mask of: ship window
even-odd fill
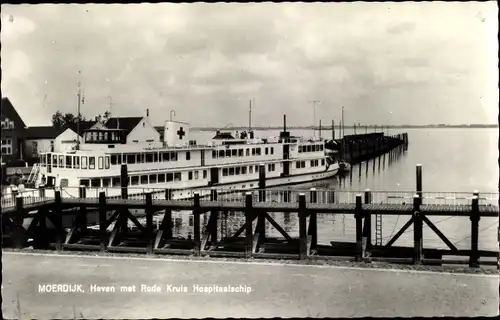
[[[153,154],[151,153],[147,153],[145,157],[145,162],[148,163],[149,163],[153,162]]]
[[[110,167],[110,160],[109,156],[105,156],[105,169],[109,169]]]
[[[304,161],[301,162],[301,167],[304,168],[306,167],[306,162]]]
[[[320,151],[323,151],[324,149],[324,145],[320,145]]]
[[[225,150],[225,156],[227,157],[231,157],[231,150]]]
[[[64,168],[64,157],[63,155],[59,155],[58,160],[59,160],[58,163],[60,168]]]
[[[168,152],[164,152],[163,155],[163,161],[169,161],[170,159],[170,153]]]
[[[96,179],[91,179],[91,187],[101,187],[101,180],[98,178],[94,178]]]
[[[302,146],[299,146],[298,148],[298,152],[301,153],[302,153]]]
[[[138,154],[137,154],[136,158],[136,162],[139,163],[144,163],[145,161],[145,155],[144,153],[140,153]]]
[[[248,148],[246,150],[246,156],[249,156],[250,154],[250,152]]]
[[[207,177],[207,170],[203,170],[203,179],[206,179]]]
[[[171,161],[177,161],[178,157],[176,156],[178,156],[176,152],[171,152],[170,157]]]
[[[195,171],[194,174],[194,179],[199,179],[199,171]]]
[[[127,154],[127,163],[130,164],[134,164],[136,161],[136,155],[134,154]]]
[[[238,150],[234,149],[232,150],[231,151],[231,155],[235,157],[237,156],[237,151]]]
[[[234,168],[229,168],[229,175],[231,176],[235,174],[235,172]]]
[[[157,152],[156,151],[153,155],[153,160],[154,162],[158,162],[159,157]]]
[[[275,164],[272,164],[272,171],[275,171]]]
[[[81,161],[82,159],[81,168],[83,169],[87,169],[87,156],[82,156]]]
[[[120,177],[113,177],[112,180],[112,186],[115,187],[120,187],[121,185]]]
[[[256,151],[255,148],[252,148],[252,156],[255,156],[256,155]]]
[[[78,169],[79,169],[80,165],[80,161],[79,163],[80,157],[78,156],[74,156],[73,159],[73,168]]]
[[[267,146],[265,149],[265,155],[268,155],[268,151],[269,151]]]
[[[121,164],[122,162],[122,156],[123,155],[119,154],[117,156],[117,164]]]
[[[111,155],[111,164],[116,165],[117,163],[117,155]]]
[[[255,171],[256,173],[259,172],[259,167],[257,164],[255,167]]]
[[[194,172],[190,171],[188,173],[188,180],[192,180],[193,178],[193,173]]]
[[[222,171],[222,175],[224,176],[228,176],[228,169],[227,168],[223,168]]]
[[[104,160],[102,156],[98,157],[98,169],[104,169]]]
[[[219,158],[224,158],[224,154],[225,156],[224,151],[224,150],[219,150]]]
[[[272,171],[271,168],[271,164],[268,164],[268,171]]]
[[[165,181],[165,173],[160,173],[162,174],[158,174],[158,181],[156,182],[160,183],[164,183]]]
[[[155,174],[150,174],[149,177],[149,182],[150,184],[157,183],[157,175]]]
[[[249,168],[249,172],[250,174],[253,173],[253,166],[250,166]]]
[[[238,149],[238,156],[241,157],[243,156],[243,149]]]
[[[274,154],[274,147],[271,147],[270,150],[270,154]]]
[[[95,157],[89,157],[89,169],[95,169]]]
[[[307,148],[307,152],[311,152],[312,150],[312,149],[311,145],[308,145]]]
[[[148,176],[146,175],[142,175],[140,181],[141,184],[148,184]]]
[[[52,158],[50,154],[48,154],[47,157],[47,164],[51,165],[49,164],[53,163],[51,161]]]
[[[190,154],[190,153],[188,150],[186,153],[186,160],[189,161],[191,159]]]
[[[310,166],[313,167],[314,165],[314,160],[311,160],[310,162]]]
[[[212,158],[217,158],[217,153],[214,149],[212,152]]]
[[[88,179],[81,179],[80,182],[80,186],[83,186],[88,187],[90,182]]]
[[[66,168],[72,168],[72,156],[65,156],[65,162]]]
[[[58,167],[57,164],[57,155],[53,155],[52,158],[53,159],[52,164],[53,162],[53,167],[57,168]]]
[[[322,158],[321,163],[322,166],[325,165],[325,159],[323,159]]]
[[[235,169],[235,173],[236,175],[240,175],[241,169],[240,167],[236,167]]]
[[[247,167],[245,166],[246,167],[242,167],[241,170],[241,174],[246,174],[247,172]]]
[[[260,156],[261,154],[261,148],[256,148],[256,155]]]
[[[132,176],[131,179],[131,185],[138,185],[139,183],[139,176]]]
[[[167,173],[166,178],[167,176],[167,182],[169,182],[173,181],[173,173]]]
[[[182,180],[181,175],[181,173],[180,172],[176,172],[175,174],[174,172],[174,181],[180,181]]]
[[[104,188],[109,187],[111,187],[111,179],[109,178],[104,178],[103,177],[102,182]]]
[[[296,168],[300,168],[300,163],[298,160],[296,163]]]

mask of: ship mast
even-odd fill
[[[82,103],[83,105],[84,99],[82,94],[81,85],[81,71],[79,71],[78,89],[77,98],[78,98],[77,105],[77,124],[76,122],[77,128],[77,139],[76,150],[79,150],[80,140],[80,121],[81,117],[80,108]]]
[[[248,129],[250,133],[252,127],[251,122],[252,105],[252,100],[250,100],[249,111],[249,129]]]

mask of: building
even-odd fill
[[[1,103],[1,162],[11,166],[23,165],[25,157],[24,153],[24,149],[26,133],[26,125],[8,98],[2,98]]]
[[[62,153],[71,151],[75,146],[78,141],[83,142],[83,135],[84,131],[89,129],[96,125],[96,121],[81,121],[78,123],[72,123],[64,127],[54,140],[54,152],[60,152]]]
[[[126,144],[133,143],[156,142],[161,141],[160,134],[150,122],[149,117],[149,112],[148,110],[145,117],[112,117],[108,119],[105,123],[105,127],[112,129],[122,129],[126,130]]]
[[[26,130],[25,157],[28,159],[36,161],[41,153],[50,152],[55,152],[55,146],[54,142],[57,137],[61,132],[53,126],[37,126],[35,127],[28,127]]]

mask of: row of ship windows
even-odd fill
[[[241,175],[247,174],[247,171],[249,174],[258,173],[259,171],[259,167],[260,166],[256,165],[255,166],[251,166],[247,167],[248,166],[242,166],[227,168],[223,168],[222,171],[222,176],[226,176]],[[276,166],[273,162],[273,164],[268,164],[267,166],[268,170],[266,171],[271,172],[272,172],[276,170]]]
[[[324,149],[324,145],[299,145],[298,150],[299,153],[312,152],[323,151]]]
[[[116,164],[124,164],[147,163],[159,162],[178,161],[179,156],[177,152],[153,152],[151,153],[127,154],[123,154],[111,155],[111,164],[115,165]],[[188,162],[191,158],[190,151],[185,152],[185,157]]]
[[[110,156],[101,156],[97,157],[93,156],[88,156],[56,155],[51,155],[47,156],[43,155],[41,157],[41,165],[46,165],[44,164],[50,165],[54,168],[83,169],[110,169]]]
[[[296,164],[296,168],[305,168],[306,166],[306,161],[297,161]],[[319,160],[310,160],[310,167],[318,167],[319,165]],[[321,159],[321,165],[324,166],[325,164],[325,159]]]
[[[237,157],[250,156],[250,154],[253,156],[258,156],[262,155],[262,150],[260,149],[264,149],[264,153],[265,155],[274,154],[274,147],[268,147],[262,148],[259,147],[255,148],[248,148],[244,149],[242,148],[238,149],[214,150],[212,152],[212,158],[218,158]]]
[[[167,173],[153,174],[145,175],[129,176],[128,181],[128,185],[133,186],[148,184],[152,184],[170,182],[174,181],[177,182],[182,181],[182,172],[174,172],[172,173]],[[80,185],[91,187],[121,187],[121,177],[104,177],[106,178],[82,179],[80,181]],[[206,180],[207,176],[207,170],[198,171],[188,171],[188,180],[197,180],[201,178]]]

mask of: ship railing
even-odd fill
[[[2,190],[1,205],[2,208],[6,208],[15,207],[17,204],[17,197],[23,198],[22,201],[24,207],[38,204],[55,200],[55,188],[33,189],[23,190],[16,187],[9,187]]]

